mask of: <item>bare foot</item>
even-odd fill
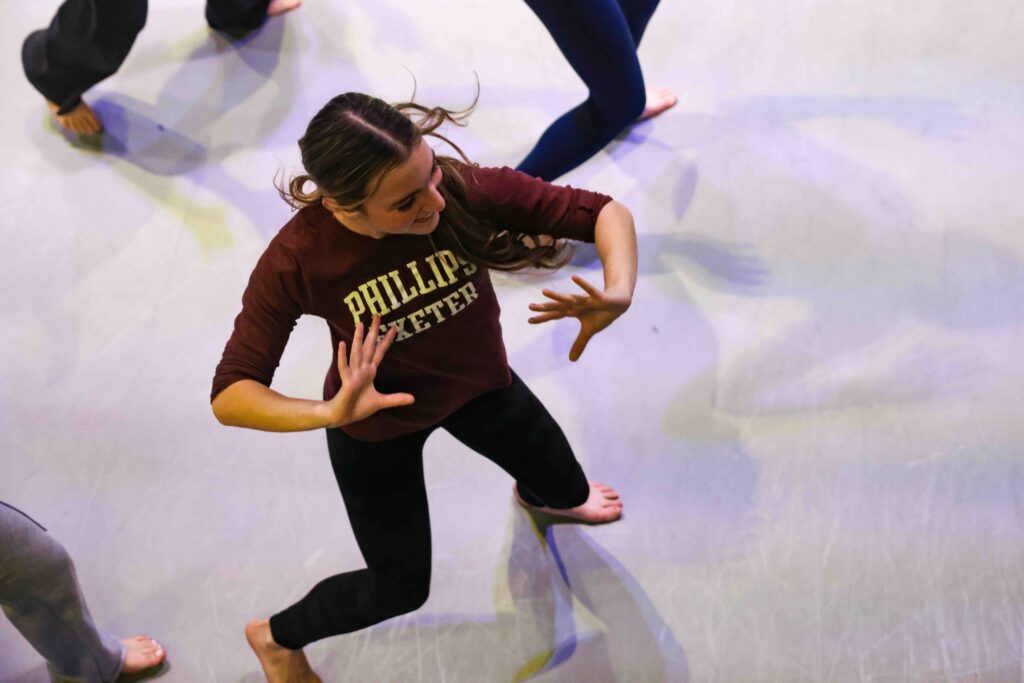
[[[147,636],[134,636],[121,640],[125,650],[124,663],[122,669],[122,674],[135,674],[158,665],[164,660],[166,653],[160,644]]]
[[[637,120],[642,121],[658,115],[662,113],[676,104],[678,100],[677,96],[669,89],[660,87],[646,89],[646,105],[644,111]]]
[[[613,488],[597,482],[590,482],[590,492],[586,501],[580,506],[568,509],[559,509],[529,505],[520,497],[516,486],[513,487],[513,492],[518,503],[524,507],[554,516],[572,518],[590,524],[601,524],[616,521],[621,517],[623,506],[619,495]]]
[[[245,629],[246,639],[258,658],[269,683],[322,683],[321,679],[312,670],[302,650],[290,650],[279,645],[273,640],[268,619],[257,619],[248,623]]]
[[[302,4],[302,0],[271,0],[271,1],[267,9],[267,16],[272,17],[280,15],[297,8]]]
[[[60,105],[47,101],[47,106],[60,124],[67,129],[75,133],[91,135],[102,132],[102,126],[98,118],[87,104],[83,100],[72,110],[66,114],[57,114]]]

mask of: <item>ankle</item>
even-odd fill
[[[269,652],[277,652],[287,650],[274,640],[268,617],[254,620],[247,625],[247,631],[253,644]]]

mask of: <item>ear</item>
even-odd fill
[[[353,217],[361,214],[361,210],[359,208],[353,209],[344,208],[337,203],[333,198],[325,197],[321,200],[322,204],[328,211],[337,216],[339,215],[349,217]]]

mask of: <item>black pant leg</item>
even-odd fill
[[[513,371],[511,386],[490,392],[472,401],[442,422],[442,426],[460,441],[494,462],[515,478],[521,496],[530,504],[566,509],[581,505],[589,496],[589,485],[585,475],[561,429],[539,400]]]
[[[422,460],[423,445],[431,429],[379,443],[362,442],[351,438],[338,429],[329,429],[327,435],[331,462],[348,514],[354,534],[367,565],[365,569],[335,575],[320,582],[302,600],[272,617],[270,623],[273,639],[286,648],[297,649],[322,638],[358,630],[392,617],[415,610],[426,601],[429,591],[431,563],[431,539]]]
[[[208,24],[212,29],[233,33],[243,33],[260,28],[266,20],[267,8],[271,0],[207,0],[205,13]]]
[[[67,113],[77,106],[83,93],[95,84],[116,72],[127,56],[138,34],[145,24],[147,12],[147,0],[68,0],[60,7],[49,28],[31,33],[23,44],[22,59],[27,78],[46,99],[58,105],[60,114]]]

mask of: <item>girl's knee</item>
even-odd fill
[[[378,581],[375,587],[375,598],[379,605],[395,616],[412,612],[423,606],[429,597],[430,581],[429,575],[415,579],[393,580]]]
[[[402,614],[415,611],[422,607],[426,602],[429,596],[429,585],[424,587],[404,593],[400,596],[399,605]]]
[[[45,532],[32,530],[31,536],[23,537],[21,547],[9,560],[8,574],[13,581],[30,581],[50,584],[67,581],[74,578],[74,562],[62,544]]]
[[[620,117],[623,127],[637,120],[643,112],[646,106],[646,89],[642,79],[634,79],[630,84],[622,99]]]
[[[617,88],[613,96],[604,96],[599,98],[592,94],[592,98],[605,125],[616,134],[637,120],[644,110],[646,105],[646,89],[642,78],[625,78],[621,87]]]

